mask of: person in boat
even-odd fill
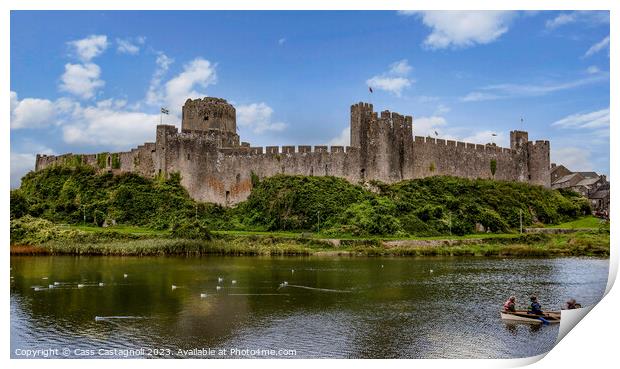
[[[510,296],[508,300],[504,303],[503,307],[504,311],[509,312],[515,312],[516,310],[515,303],[516,305],[516,297],[514,296]]]
[[[531,302],[530,309],[529,307],[528,313],[530,314],[543,315],[542,307],[541,306],[536,296],[531,296],[530,300]]]
[[[570,298],[566,303],[566,309],[568,310],[581,308],[581,304],[578,304],[574,298]]]

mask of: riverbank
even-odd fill
[[[204,255],[303,255],[380,256],[486,256],[519,257],[588,256],[609,257],[609,234],[592,231],[549,235],[490,234],[456,237],[405,239],[401,240],[352,238],[342,239],[327,239],[315,238],[308,234],[286,235],[275,236],[271,234],[233,234],[217,233],[209,240],[171,238],[167,235],[105,234],[109,231],[100,232],[95,237],[84,232],[71,231],[68,237],[55,238],[36,244],[21,244],[11,245],[11,255],[111,255],[126,256],[181,255],[193,256]]]

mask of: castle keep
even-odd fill
[[[369,180],[376,180],[388,183],[437,175],[448,175],[470,178],[488,178],[523,182],[550,187],[550,141],[529,141],[527,131],[510,131],[510,148],[502,148],[492,144],[482,145],[413,135],[414,126],[413,117],[387,111],[375,113],[371,104],[359,103],[351,106],[350,124],[351,146],[282,146],[252,147],[248,142],[241,142],[236,130],[236,109],[224,99],[207,97],[194,100],[188,99],[183,107],[181,132],[173,125],[157,125],[155,143],[146,143],[126,152],[82,155],[68,154],[57,156],[37,155],[35,171],[56,164],[86,164],[103,171],[115,173],[133,172],[147,177],[164,176],[177,172],[181,175],[181,183],[195,200],[231,205],[247,199],[252,187],[252,175],[262,178],[281,174],[342,177],[353,183]]]

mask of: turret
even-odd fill
[[[211,97],[206,97],[202,99],[187,99],[182,109],[182,132],[202,131],[206,132],[214,130],[236,134],[236,109],[224,99]]]

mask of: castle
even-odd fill
[[[341,177],[353,183],[370,180],[392,183],[403,180],[438,175],[447,175],[470,178],[488,178],[523,182],[550,187],[550,141],[529,141],[527,131],[510,131],[510,148],[502,148],[492,144],[482,145],[427,137],[413,136],[413,117],[387,111],[374,113],[372,104],[360,103],[351,106],[350,125],[350,146],[282,146],[252,147],[248,142],[241,142],[236,128],[236,109],[222,98],[206,97],[202,99],[188,99],[183,106],[181,132],[174,125],[157,125],[155,143],[146,143],[126,152],[81,155],[67,154],[57,156],[37,154],[35,170],[40,170],[51,165],[90,165],[101,171],[116,173],[133,172],[147,177],[166,176],[176,172],[181,174],[181,183],[195,200],[229,206],[245,200],[250,194],[254,177],[263,178],[280,174]]]

